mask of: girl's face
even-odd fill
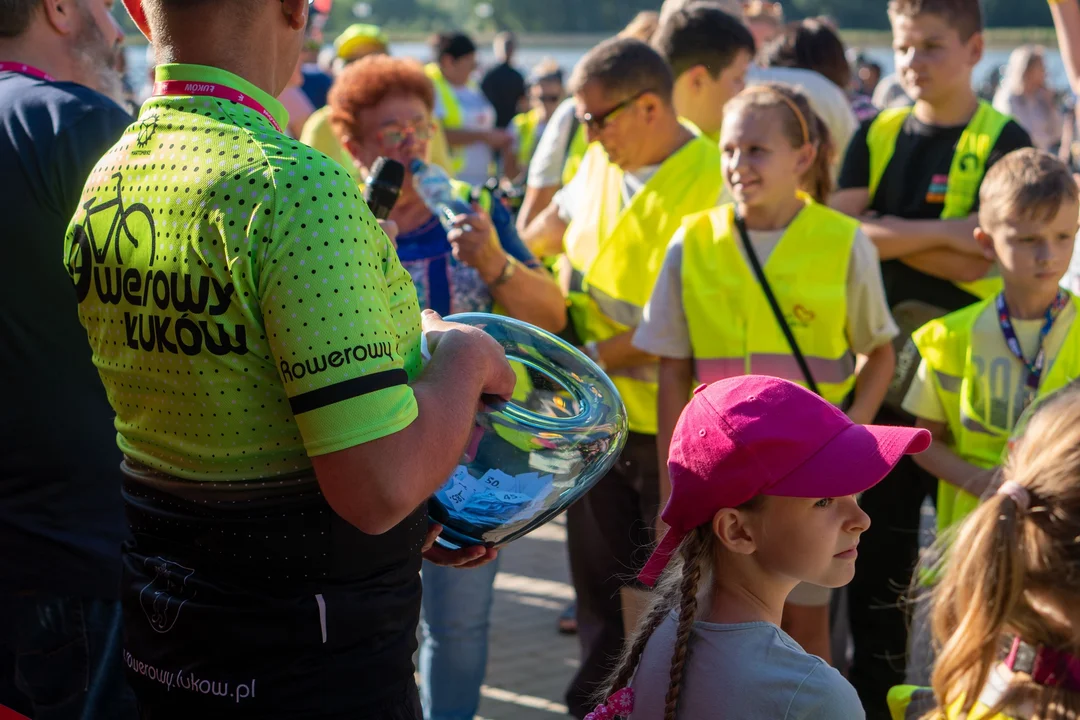
[[[859,506],[854,496],[835,498],[797,498],[769,496],[760,509],[746,513],[746,532],[753,541],[755,556],[760,567],[769,574],[797,582],[807,582],[826,587],[840,587],[852,581],[855,570],[856,549],[860,536],[870,525],[870,518]]]
[[[760,107],[744,106],[725,116],[721,130],[722,168],[725,180],[743,215],[748,210],[763,211],[789,203],[798,191],[801,179],[813,162],[813,147],[808,143],[795,148],[784,131],[783,123],[790,119],[782,117],[782,113],[790,114],[791,110],[785,107]]]

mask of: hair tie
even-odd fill
[[[800,109],[795,101],[783,93],[766,85],[764,86],[758,86],[753,89],[754,92],[763,92],[768,93],[777,97],[787,104],[795,115],[800,125],[805,144],[809,144],[811,141],[808,122],[804,114]]]
[[[586,715],[584,720],[614,720],[619,717],[627,716],[634,710],[634,694],[632,688],[625,687],[611,695],[605,704],[597,706],[593,711]]]
[[[1021,514],[1025,514],[1029,511],[1031,504],[1031,495],[1027,488],[1016,482],[1011,480],[1006,482],[998,489],[996,494],[1005,495],[1012,499],[1017,506]]]

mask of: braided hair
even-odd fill
[[[697,612],[698,592],[703,574],[710,574],[713,561],[713,542],[710,524],[704,524],[688,534],[659,581],[648,608],[638,628],[625,645],[620,661],[598,697],[600,703],[617,691],[630,684],[650,637],[674,608],[679,608],[679,621],[666,698],[664,720],[675,720],[681,686],[689,653],[689,645]]]

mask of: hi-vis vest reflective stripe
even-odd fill
[[[578,124],[575,132],[573,138],[570,143],[563,169],[562,180],[562,185],[567,185],[572,180],[578,169],[589,147],[585,126]]]
[[[518,137],[517,158],[523,169],[527,167],[535,150],[536,144],[539,139],[537,131],[540,122],[539,111],[534,108],[527,112],[518,114],[512,119],[511,124],[514,128]]]
[[[938,707],[931,688],[909,685],[899,685],[890,689],[887,696],[887,702],[892,720],[921,720]],[[1002,714],[988,715],[990,708],[983,702],[977,702],[969,713],[963,713],[964,698],[959,698],[947,710],[943,716],[944,720],[1015,720],[1009,716]]]
[[[1002,131],[1012,118],[995,110],[988,103],[980,101],[977,111],[965,129],[955,149],[948,177],[942,219],[967,218],[975,204],[990,154]],[[869,127],[867,139],[870,160],[869,193],[872,201],[894,153],[897,139],[907,118],[913,110],[906,107],[885,110],[878,115]],[[1003,286],[1000,277],[987,277],[972,283],[956,283],[958,287],[981,299],[989,298],[1000,292]]]
[[[722,186],[719,146],[696,136],[668,158],[626,207],[622,207],[623,172],[610,162],[600,144],[591,145],[583,162],[589,174],[583,186],[588,194],[580,204],[581,211],[567,229],[564,239],[566,256],[574,273],[570,283],[570,317],[582,342],[605,340],[637,326],[655,283],[669,241],[685,216],[714,206]],[[657,430],[657,365],[652,364],[609,372],[626,405],[631,431],[654,435]]]
[[[993,425],[991,384],[997,374],[985,367],[981,377],[971,355],[972,331],[976,321],[984,312],[997,313],[991,298],[928,323],[914,333],[912,339],[933,375],[937,392],[945,411],[948,429],[953,440],[952,448],[958,456],[984,469],[1001,464],[1011,429]],[[1080,324],[1074,321],[1068,330],[1060,349],[1054,358],[1049,358],[1037,395],[1041,397],[1063,387],[1080,375]],[[959,522],[977,507],[980,499],[942,480],[938,485],[938,528],[942,530]],[[1071,302],[1080,312],[1080,300],[1072,296]]]
[[[430,63],[424,66],[425,73],[432,82],[446,114],[442,122],[443,129],[452,130],[461,128],[463,123],[462,109],[453,88],[446,79],[437,63]],[[459,173],[463,168],[465,162],[462,149],[450,147],[449,150],[454,174]],[[469,87],[475,87],[471,82]]]
[[[682,270],[682,297],[692,346],[697,380],[702,383],[749,374],[771,375],[808,385],[758,281],[744,256],[734,223],[734,205],[726,205],[685,219]],[[852,247],[859,225],[857,221],[808,199],[805,208],[798,214],[764,264],[766,276],[823,397],[839,407],[855,385],[855,361],[847,337],[847,277]]]

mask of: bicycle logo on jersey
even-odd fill
[[[156,248],[156,232],[153,215],[144,203],[125,205],[122,193],[122,174],[118,172],[111,177],[116,180],[116,194],[114,198],[100,202],[96,196],[89,199],[82,205],[86,213],[82,223],[75,226],[69,261],[69,268],[75,282],[77,300],[81,303],[88,294],[93,274],[93,266],[107,263],[111,248],[117,264],[122,266],[124,262],[122,248],[126,243],[137,250],[140,246],[140,240],[148,243],[149,257],[148,265],[153,265]],[[93,223],[94,216],[112,211],[112,217],[102,238],[94,227],[101,227],[100,223]]]
[[[226,315],[236,294],[236,287],[228,278],[206,273],[194,263],[190,270],[164,267],[155,268],[156,233],[153,215],[144,203],[126,204],[123,197],[121,172],[111,176],[116,182],[116,197],[101,201],[95,196],[84,202],[85,218],[73,228],[68,260],[68,271],[75,285],[77,301],[81,304],[89,296],[92,286],[101,305],[124,305],[123,322],[126,344],[130,349],[193,356],[205,351],[213,355],[242,354],[248,353],[246,325],[218,317]],[[147,253],[125,267],[125,259],[133,250]]]

